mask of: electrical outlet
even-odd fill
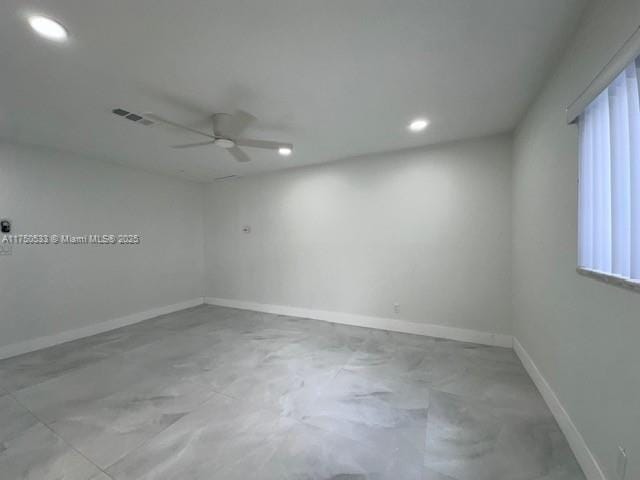
[[[400,312],[400,304],[398,303],[394,303],[393,305],[393,309],[395,314],[399,314]]]
[[[617,465],[616,469],[619,480],[624,480],[626,475],[627,455],[625,449],[621,446],[618,447],[618,452]]]

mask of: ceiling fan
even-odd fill
[[[239,162],[247,162],[252,159],[239,147],[244,147],[266,149],[278,151],[279,155],[288,156],[293,152],[293,144],[282,142],[242,138],[241,134],[256,117],[244,112],[239,112],[235,114],[217,113],[211,116],[212,128],[210,133],[191,128],[169,120],[153,113],[142,114],[147,118],[159,123],[208,138],[201,142],[172,146],[172,148],[181,149],[214,145],[224,148]]]

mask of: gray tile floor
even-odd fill
[[[113,331],[0,362],[0,480],[58,480],[345,479],[498,480],[584,480],[564,437],[517,358],[511,350],[210,306],[200,306]]]

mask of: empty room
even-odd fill
[[[0,14],[0,480],[640,480],[640,0],[2,0]]]

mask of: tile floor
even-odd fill
[[[193,480],[260,479],[585,480],[559,428],[512,350],[211,306],[200,306],[45,350],[0,361],[0,480]]]

